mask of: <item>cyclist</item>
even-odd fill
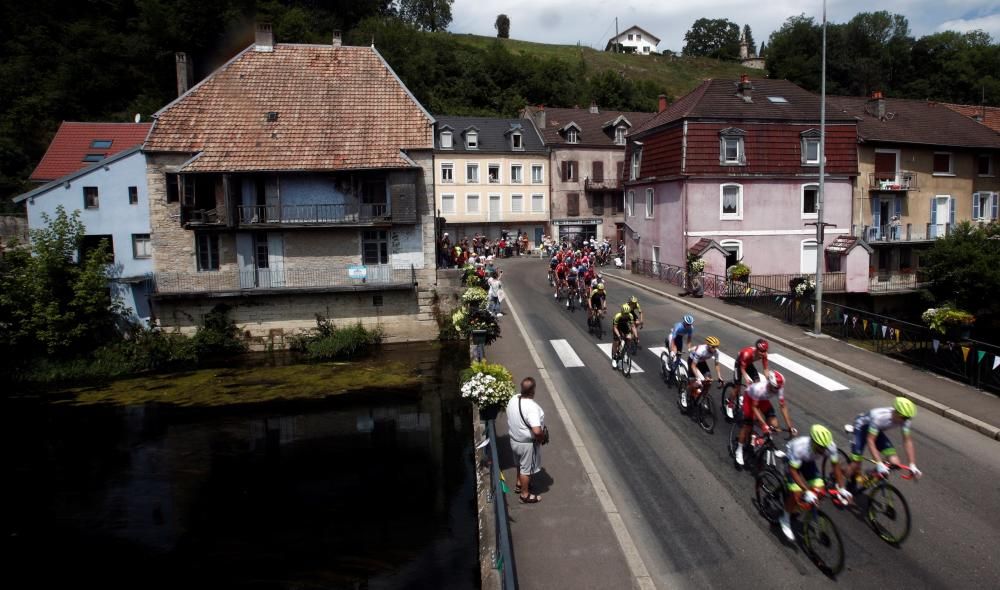
[[[553,255],[549,262],[550,267],[548,273],[548,277],[550,284],[556,284],[555,277],[555,269],[558,265],[560,263],[560,259],[557,255]]]
[[[727,420],[733,420],[735,412],[734,406],[739,393],[746,386],[759,381],[759,374],[754,365],[754,361],[761,360],[765,376],[769,375],[768,360],[767,356],[769,345],[765,339],[759,338],[754,345],[741,349],[735,361],[733,371],[734,371],[733,380],[735,386],[732,390],[727,401],[726,408]]]
[[[850,502],[853,496],[844,487],[844,474],[839,464],[837,450],[832,433],[827,427],[819,424],[813,424],[810,429],[810,434],[797,437],[788,442],[786,449],[786,482],[788,493],[785,500],[784,512],[779,521],[782,532],[789,541],[794,541],[794,535],[791,526],[790,515],[798,511],[800,499],[809,505],[819,502],[815,490],[824,488],[824,481],[817,464],[825,455],[833,465],[836,479],[837,492],[845,502]]]
[[[915,477],[922,475],[915,463],[914,447],[911,435],[911,422],[916,412],[916,406],[910,399],[903,397],[896,397],[892,407],[880,407],[858,415],[854,423],[854,439],[851,450],[851,464],[849,468],[849,478],[853,483],[859,474],[861,461],[866,447],[870,450],[873,459],[877,461],[879,475],[888,475],[889,469],[884,460],[898,467],[902,465],[892,443],[886,435],[884,431],[898,427],[902,429],[904,445],[909,461],[909,468]]]
[[[579,269],[575,266],[570,266],[567,273],[566,282],[569,292],[569,296],[570,298],[579,296],[578,284],[579,274]],[[567,301],[567,308],[571,304]]]
[[[689,396],[692,401],[696,401],[701,394],[704,386],[710,385],[712,378],[707,362],[709,358],[713,358],[718,382],[722,384],[721,367],[719,363],[719,352],[720,340],[714,336],[708,336],[703,344],[696,347],[689,354],[689,374],[693,376],[686,392],[681,397],[681,405],[686,409]]]
[[[555,268],[555,277],[554,298],[558,298],[560,289],[564,286],[568,272],[568,267],[565,261],[560,261]]]
[[[747,386],[742,408],[743,424],[739,434],[739,443],[735,452],[735,459],[738,466],[744,467],[744,455],[743,450],[755,419],[760,425],[763,432],[769,428],[777,429],[778,421],[770,399],[776,396],[788,431],[794,437],[798,432],[790,418],[784,394],[784,377],[779,371],[773,371],[765,382],[756,381]]]
[[[639,330],[643,325],[643,316],[639,301],[636,295],[631,295],[629,301],[633,316],[632,335],[638,345],[639,342]]]
[[[631,307],[627,302],[621,306],[621,310],[613,317],[612,324],[613,335],[612,358],[612,368],[618,369],[618,357],[620,348],[624,342],[631,338],[633,318]]]
[[[670,352],[671,362],[670,366],[669,381],[673,379],[677,366],[681,361],[681,356],[682,350],[686,350],[690,351],[693,332],[694,317],[688,314],[683,316],[682,321],[675,324],[667,338],[666,345]],[[687,349],[683,347],[685,334],[687,337]]]
[[[600,315],[606,312],[606,294],[603,284],[599,284],[591,290],[591,293],[588,299],[588,305],[590,313],[590,317],[593,321],[599,319]]]

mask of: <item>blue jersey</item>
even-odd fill
[[[686,335],[690,339],[693,335],[693,325],[688,325],[683,322],[678,322],[671,331],[670,336],[670,340],[681,338]]]

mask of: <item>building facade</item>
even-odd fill
[[[870,269],[870,291],[874,294],[914,290],[919,287],[922,256],[936,239],[946,236],[956,224],[963,221],[986,222],[998,219],[1000,184],[997,174],[1000,135],[983,125],[940,104],[916,100],[889,99],[876,92],[872,97],[833,97],[829,99],[831,109],[857,118],[859,139],[858,152],[859,172],[852,196],[854,215],[853,234],[873,247]]]
[[[423,109],[373,47],[342,47],[338,34],[331,45],[277,44],[268,25],[258,25],[256,42],[156,114],[146,145],[155,277],[154,307],[160,326],[185,331],[193,330],[206,312],[223,302],[244,334],[255,342],[281,345],[288,334],[315,326],[318,315],[340,325],[357,322],[382,328],[390,340],[421,340],[437,335],[433,307],[434,260],[433,169],[433,118]]]
[[[532,122],[522,119],[437,116],[435,136],[435,198],[437,215],[445,221],[441,230],[456,238],[481,234],[496,240],[504,231],[512,236],[525,231],[532,247],[541,243],[549,218],[549,162],[547,150]]]
[[[531,119],[549,150],[549,159],[551,198],[550,235],[557,239],[593,238],[598,239],[608,238],[614,243],[621,238],[624,220],[623,181],[625,170],[625,139],[629,130],[648,121],[655,113],[603,111],[595,104],[588,109],[566,109],[529,107],[524,110],[523,116]]]
[[[690,246],[705,238],[713,240],[728,252],[726,268],[741,260],[756,275],[792,275],[816,273],[817,249],[828,247],[840,235],[850,232],[852,182],[857,173],[855,121],[848,117],[828,117],[827,128],[824,221],[836,225],[827,229],[822,246],[815,240],[819,190],[819,98],[787,81],[749,79],[744,76],[740,81],[710,79],[628,136],[625,209],[629,258],[683,266]],[[824,255],[825,273],[865,273],[866,269],[845,269],[841,255]],[[844,291],[848,281],[839,276],[831,278],[830,288],[836,280]],[[725,268],[705,268],[709,273],[725,274]]]
[[[644,54],[656,53],[656,48],[661,40],[638,26],[632,26],[614,37],[610,38],[606,45],[606,51],[612,51],[620,49],[622,52]]]

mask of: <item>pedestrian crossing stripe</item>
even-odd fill
[[[610,361],[612,355],[612,343],[596,343],[597,347],[601,349]],[[644,372],[637,364],[635,359],[633,359],[631,365],[632,363],[631,372],[634,373],[642,373]]]
[[[565,338],[557,340],[550,340],[550,343],[563,365],[568,368],[581,367],[586,366]]]
[[[782,355],[771,353],[768,355],[769,361],[782,367],[804,378],[829,391],[834,391],[847,390],[848,387]]]

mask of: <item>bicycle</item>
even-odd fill
[[[738,385],[732,381],[728,381],[721,389],[720,398],[720,408],[722,409],[725,421],[738,424],[740,421],[736,419],[740,412],[743,404],[744,394],[742,389],[734,402],[733,411],[733,418],[730,418],[726,411],[727,405],[731,390]]]
[[[711,385],[711,380],[707,378],[703,384],[703,390],[696,400],[689,400],[689,408],[685,408],[681,401],[682,396],[686,395],[688,379],[686,378],[682,380],[678,378],[678,398],[677,403],[681,413],[689,413],[690,415],[706,433],[713,434],[716,421],[714,407],[709,389]]]
[[[801,538],[804,550],[818,567],[831,575],[837,575],[844,567],[844,548],[842,538],[831,518],[818,508],[819,502],[827,494],[824,489],[813,490],[818,497],[816,505],[799,501],[799,507],[804,510],[801,520],[802,527]],[[759,473],[755,480],[755,501],[762,516],[773,525],[783,514],[787,491],[784,474],[777,467],[768,467]],[[779,451],[778,457],[784,460],[785,454]]]
[[[748,452],[745,456],[744,468],[748,468],[755,474],[768,467],[777,467],[779,463],[779,451],[773,439],[774,432],[790,432],[779,428],[771,428],[759,435],[756,423],[752,428],[747,444]],[[735,461],[735,452],[738,445],[739,433],[742,427],[742,420],[734,420],[731,426],[728,443],[728,454]]]
[[[876,470],[870,470],[861,474],[861,482],[857,485],[858,493],[864,495],[868,501],[865,517],[869,525],[882,540],[894,546],[899,546],[908,537],[911,527],[911,516],[908,504],[902,493],[888,481],[888,475],[880,475]],[[899,470],[904,479],[913,481],[914,477],[908,467],[889,464],[891,471]],[[832,465],[824,458],[821,472],[825,480],[831,481],[833,477]],[[838,449],[838,457],[843,467],[849,464],[849,458],[843,450]],[[852,435],[854,431],[853,425],[844,425],[845,432]],[[865,456],[864,460],[874,465],[879,463]]]
[[[604,334],[604,330],[602,322],[603,313],[601,310],[597,310],[588,314],[588,329],[590,333],[595,335],[598,340],[602,339]]]
[[[579,291],[578,287],[567,287],[567,297],[566,304],[567,310],[571,312],[575,311],[577,303],[579,299]]]
[[[622,372],[623,376],[627,378],[630,377],[632,366],[632,357],[635,350],[634,346],[631,342],[631,337],[627,335],[625,341],[620,344],[617,357],[614,357],[614,360],[618,361],[618,370]]]

